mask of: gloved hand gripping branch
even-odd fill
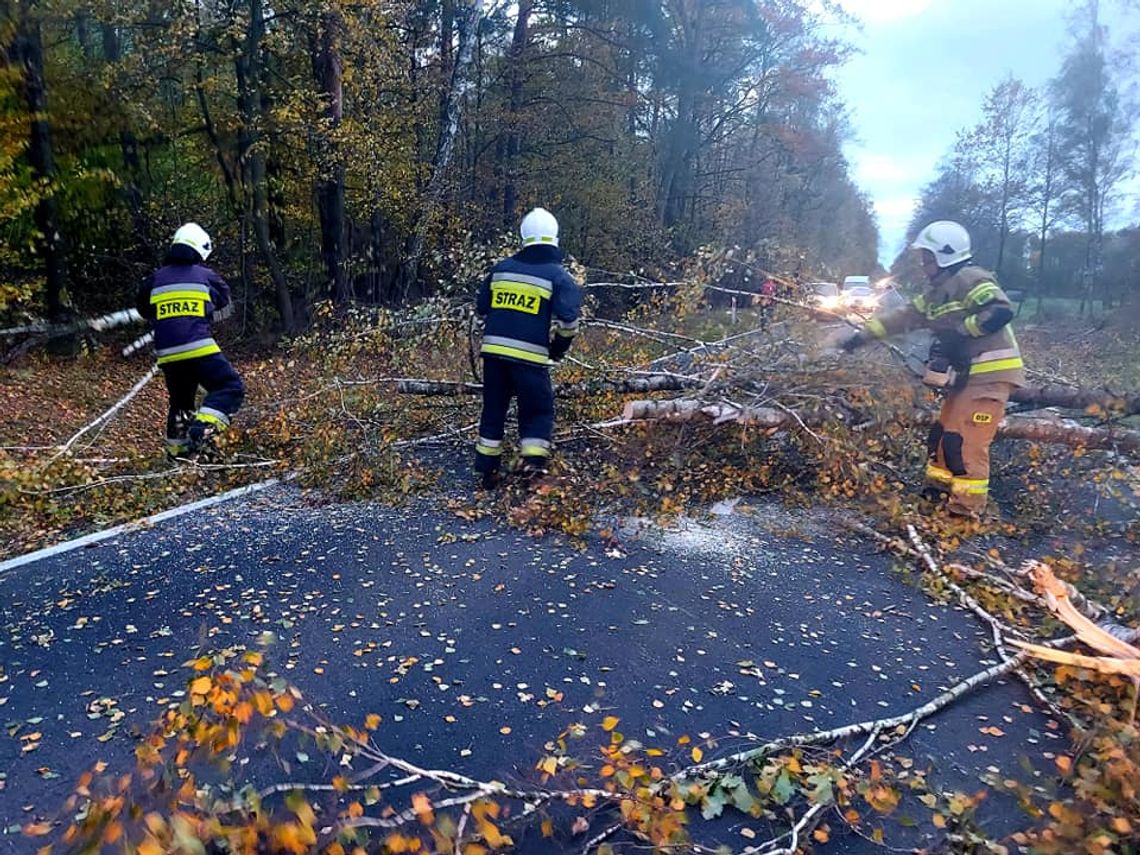
[[[845,351],[849,353],[866,344],[871,340],[867,333],[864,330],[860,329],[841,342],[840,347]]]
[[[558,362],[562,360],[568,351],[572,342],[572,338],[555,334],[551,339],[549,343],[549,355],[551,360]]]

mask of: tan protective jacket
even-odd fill
[[[997,283],[993,274],[979,267],[968,265],[953,273],[946,271],[931,281],[926,291],[906,306],[876,314],[865,326],[865,332],[879,339],[924,327],[929,328],[944,343],[953,343],[966,364],[954,365],[959,372],[968,370],[967,386],[1004,382],[1019,386],[1025,386],[1024,363],[1011,325],[1007,323],[995,332],[985,333],[984,324],[1000,309],[1010,309],[1010,301]]]

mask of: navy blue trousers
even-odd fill
[[[245,392],[243,382],[227,359],[220,353],[196,358],[166,363],[162,367],[169,396],[169,407],[166,432],[168,444],[174,450],[185,443],[188,429],[196,422],[225,428],[243,403]],[[207,391],[200,408],[196,400],[199,386]]]
[[[483,356],[483,403],[475,461],[476,472],[484,473],[495,472],[500,466],[506,417],[511,399],[516,397],[519,425],[520,453],[523,458],[548,458],[551,452],[554,421],[554,399],[549,370],[546,366],[532,365],[492,356]]]

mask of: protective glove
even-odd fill
[[[930,353],[931,357],[940,356],[952,362],[960,362],[965,354],[966,337],[952,330],[938,331],[932,342]]]
[[[868,342],[868,337],[863,330],[858,330],[842,342],[840,346],[843,350],[849,353],[862,346]]]
[[[550,359],[556,362],[561,361],[568,351],[573,340],[568,337],[555,335],[551,339],[548,347]]]

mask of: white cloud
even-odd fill
[[[903,247],[906,236],[906,231],[919,200],[916,196],[911,195],[877,197],[872,201],[878,223],[880,235],[880,257],[884,266],[889,266],[896,255]]]
[[[875,212],[885,221],[896,223],[901,220],[905,222],[911,217],[918,202],[918,198],[913,196],[894,197],[882,198],[874,200]]]
[[[856,156],[855,170],[857,179],[861,184],[870,185],[903,182],[914,182],[915,174],[912,168],[904,164],[899,157],[865,152],[858,152]]]
[[[857,17],[866,23],[883,23],[911,18],[923,13],[933,4],[933,0],[841,0],[841,4],[847,12]]]

